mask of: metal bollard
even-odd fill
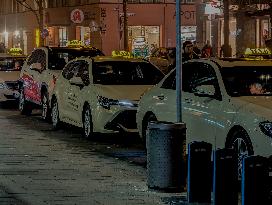
[[[238,168],[237,155],[234,149],[220,149],[215,151],[214,150],[213,158],[214,162],[213,177],[213,197],[214,205],[237,205],[238,203],[238,189],[237,191],[238,183]]]
[[[191,203],[197,202],[200,203],[210,203],[211,201],[212,174],[212,164],[211,162],[212,146],[210,143],[202,142],[191,142],[188,146],[188,181],[187,185],[188,189],[187,188],[188,202]]]
[[[242,180],[242,205],[244,205],[269,204],[268,199],[269,201],[269,196],[270,192],[269,187],[270,186],[269,181],[269,172],[268,159],[264,157],[260,156],[248,156],[243,159]]]
[[[147,135],[147,184],[149,188],[154,189],[159,189],[169,191],[181,191],[184,186],[185,188],[185,180],[186,172],[184,169],[184,162],[185,154],[184,145],[186,149],[186,127],[184,123],[155,122],[150,122],[148,126]]]

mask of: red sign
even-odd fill
[[[84,14],[82,10],[78,9],[73,9],[75,10],[72,10],[70,17],[70,18],[73,23],[82,23],[82,22],[84,19]]]

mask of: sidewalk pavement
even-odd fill
[[[185,204],[186,197],[186,193],[168,193],[160,192],[148,189],[146,183],[146,169],[142,167],[114,158],[109,157],[94,151],[94,147],[90,143],[88,150],[68,142],[61,139],[61,132],[56,132],[49,130],[41,130],[33,129],[20,121],[26,120],[24,116],[20,116],[15,110],[11,112],[0,110],[0,204],[25,205],[42,205],[46,204],[59,205],[97,205],[120,205],[127,204],[131,205],[136,204]]]

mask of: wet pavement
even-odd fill
[[[31,117],[22,116],[16,109],[13,104],[1,104],[0,114],[0,204],[28,205],[37,204],[92,204],[116,204],[120,205],[125,204],[185,204],[186,197],[186,193],[166,193],[153,190],[149,190],[146,184],[146,155],[144,147],[137,135],[97,135],[93,140],[88,140],[81,137],[79,129],[66,125],[61,129],[57,131],[53,131],[50,124],[41,120],[38,112],[34,112]]]

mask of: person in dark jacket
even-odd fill
[[[194,50],[193,43],[190,41],[185,41],[183,44],[183,49],[182,60],[185,61],[193,59],[197,59],[200,57],[195,53],[194,52],[193,48]]]

